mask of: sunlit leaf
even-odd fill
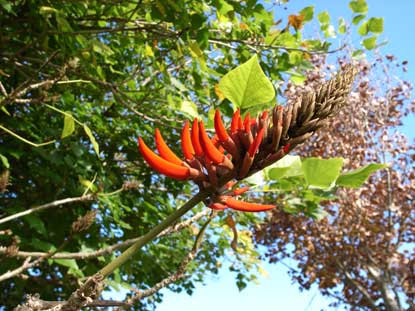
[[[303,21],[305,22],[310,21],[313,19],[314,13],[314,6],[310,6],[303,8],[300,12],[300,13],[303,17]]]
[[[192,118],[198,118],[199,116],[197,109],[197,105],[193,102],[189,100],[185,100],[183,101],[182,101],[180,106],[179,109],[182,112],[186,114]]]
[[[362,45],[367,49],[370,50],[374,49],[377,45],[377,38],[378,37],[375,36],[367,38],[362,41]]]
[[[367,165],[358,169],[341,174],[335,183],[339,186],[347,187],[352,188],[358,188],[363,185],[372,173],[376,171],[388,167],[384,164],[376,164],[372,163],[372,164]]]
[[[61,136],[62,139],[66,137],[71,135],[74,132],[75,128],[75,122],[70,112],[66,111],[64,115],[64,124]]]
[[[384,23],[383,18],[370,18],[368,22],[368,30],[373,33],[378,34],[382,33],[383,31],[383,27]]]
[[[99,146],[92,132],[88,126],[84,124],[84,130],[87,135],[89,138],[91,143],[92,143],[95,153],[99,156]]]
[[[276,180],[285,177],[299,176],[303,175],[302,165],[300,157],[296,156],[287,155],[268,168],[266,170],[268,175],[270,179]]]
[[[8,161],[7,157],[3,156],[5,155],[0,154],[0,159],[2,163],[2,164],[5,168],[9,168],[10,166],[9,162]]]
[[[219,82],[219,87],[223,95],[238,107],[245,108],[269,102],[275,97],[275,91],[272,84],[265,75],[260,66],[256,54],[251,59],[226,74]]]
[[[325,189],[326,188],[330,188],[334,183],[338,177],[340,173],[341,168],[343,164],[343,158],[338,158],[324,159],[312,157],[306,159],[302,162],[302,166],[305,178],[308,184],[308,185]]]
[[[349,6],[353,13],[367,13],[368,9],[368,6],[365,0],[354,0],[349,2]]]

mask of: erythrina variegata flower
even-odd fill
[[[249,186],[233,190],[234,180],[241,180],[279,160],[295,147],[308,139],[314,132],[325,124],[326,119],[338,111],[345,103],[356,73],[354,67],[348,66],[316,91],[308,92],[294,102],[290,102],[286,107],[276,106],[271,112],[265,111],[254,118],[248,113],[242,118],[240,109],[236,110],[231,119],[230,128],[226,129],[218,109],[215,114],[214,119],[215,136],[210,137],[206,131],[203,121],[195,119],[190,129],[190,122],[186,121],[181,133],[181,144],[184,160],[180,159],[166,144],[159,130],[155,129],[155,142],[159,155],[153,152],[140,137],[138,141],[139,150],[148,164],[159,173],[178,180],[192,180],[202,189],[212,189],[212,194],[210,200],[205,202],[214,210],[223,210],[227,208],[248,212],[256,212],[270,210],[276,206],[272,205],[244,202],[234,198],[249,190]]]

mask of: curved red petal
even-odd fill
[[[183,154],[186,159],[191,160],[193,157],[195,153],[192,143],[190,133],[189,126],[189,122],[187,119],[181,133],[181,143]]]
[[[251,187],[248,186],[239,188],[233,190],[233,194],[236,196],[240,195],[248,191],[249,191],[250,188]]]
[[[177,156],[168,146],[165,142],[158,128],[156,128],[155,131],[155,136],[156,146],[159,153],[161,157],[170,162],[178,165],[182,165],[182,160],[179,158]]]
[[[264,128],[261,128],[257,134],[254,140],[251,144],[248,150],[249,156],[252,157],[254,156],[258,149],[262,141],[263,136],[264,132]]]
[[[230,197],[226,199],[225,203],[228,207],[233,209],[236,210],[246,212],[258,212],[270,210],[276,207],[275,205],[268,205],[264,204],[250,203],[234,199],[234,198]]]
[[[228,140],[229,136],[225,128],[221,118],[219,110],[217,109],[215,113],[214,122],[214,127],[220,141],[224,141],[223,142]]]
[[[209,209],[210,207],[211,209],[219,211],[224,210],[228,207],[227,206],[223,204],[219,203],[213,203],[209,205]]]
[[[240,117],[240,109],[238,108],[235,112],[232,118],[231,125],[231,133],[233,133],[237,131],[238,129],[238,121]]]
[[[195,153],[198,156],[203,156],[204,154],[202,147],[200,143],[200,140],[198,120],[195,117],[193,124],[191,132],[191,139]]]
[[[140,136],[138,139],[138,147],[142,155],[148,164],[154,169],[160,173],[172,178],[180,180],[184,180],[188,178],[190,174],[189,168],[172,163],[164,159],[153,152],[144,142]]]
[[[250,117],[250,113],[248,112],[245,116],[244,120],[243,124],[244,122],[244,128],[246,133],[249,133],[250,132],[251,124]]]
[[[199,130],[200,140],[203,150],[210,160],[216,164],[218,164],[222,163],[224,159],[224,155],[216,148],[208,136],[205,130],[204,126],[203,121],[200,121],[200,126]]]

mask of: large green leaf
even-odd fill
[[[368,22],[368,28],[370,32],[377,34],[379,34],[383,32],[383,28],[384,24],[383,18],[378,18],[372,17],[374,18],[370,18]]]
[[[288,155],[283,158],[267,169],[268,174],[268,178],[276,180],[285,177],[299,176],[303,175],[302,166],[301,160],[299,156],[292,156]]]
[[[363,13],[363,14],[367,13],[368,9],[368,4],[367,6],[366,0],[354,0],[349,2],[349,6],[353,12],[354,13]]]
[[[335,183],[339,186],[347,187],[352,188],[358,188],[363,185],[363,184],[373,172],[387,167],[387,165],[383,164],[370,164],[365,166],[358,169],[341,174]]]
[[[238,107],[245,108],[269,102],[275,98],[275,91],[273,85],[265,75],[261,68],[256,55],[254,55],[251,59],[227,73],[219,82],[219,88],[224,96],[225,97]]]
[[[323,159],[312,157],[313,158],[308,158],[303,161],[302,166],[305,178],[309,186],[311,186],[325,189],[331,187],[339,176],[340,172],[343,162],[343,158],[339,158]]]
[[[74,132],[75,128],[75,124],[74,119],[71,114],[71,113],[66,111],[64,117],[64,124],[63,129],[61,134],[61,138],[64,138],[71,135]]]

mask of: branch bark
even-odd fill
[[[86,259],[95,258],[103,255],[110,254],[117,250],[130,246],[139,240],[142,237],[138,237],[126,240],[94,251],[86,252],[74,252],[70,253],[64,252],[57,253],[50,257],[52,259]],[[209,210],[205,210],[198,213],[188,219],[177,224],[162,231],[157,237],[161,237],[179,231],[205,216],[208,214]],[[45,252],[36,252],[18,251],[9,256],[26,258],[31,257],[42,257],[48,254]],[[0,254],[4,254],[8,253],[7,247],[0,247]]]
[[[96,197],[95,196],[91,194],[90,194],[78,197],[67,198],[55,201],[38,206],[34,207],[18,213],[0,219],[0,224],[3,224],[9,221],[37,212],[54,207],[67,204],[92,200]]]

